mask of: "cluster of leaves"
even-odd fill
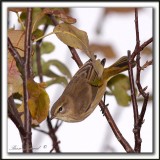
[[[89,56],[87,57],[92,57],[92,52],[100,51],[104,53],[107,58],[115,57],[115,53],[110,45],[103,45],[95,44],[89,45],[88,36],[86,32],[79,29],[72,25],[72,24],[76,23],[76,19],[69,16],[65,10],[60,8],[49,8],[51,9],[45,8],[46,9],[38,8],[33,8],[32,21],[32,29],[33,53],[32,59],[34,76],[38,76],[37,67],[36,54],[36,47],[34,42],[46,36],[44,30],[38,28],[41,25],[53,25],[48,15],[54,15],[57,21],[61,23],[54,27],[52,34],[56,34],[59,39],[68,46],[76,48],[81,50]],[[49,98],[43,86],[49,86],[56,83],[62,84],[66,86],[71,78],[71,74],[69,70],[63,63],[58,60],[50,60],[46,62],[41,58],[42,70],[43,76],[46,76],[50,78],[50,80],[46,81],[45,85],[40,83],[40,84],[36,83],[33,79],[28,81],[28,90],[30,98],[28,103],[29,107],[33,120],[33,124],[39,124],[47,117],[49,108]],[[8,35],[13,45],[19,53],[21,57],[24,57],[24,44],[25,32],[26,10],[25,8],[9,8],[9,11],[15,12],[17,14],[19,23],[20,23],[22,28],[18,30],[12,29],[8,29]],[[110,94],[115,96],[118,103],[123,106],[128,106],[130,101],[130,95],[128,95],[129,85],[129,81],[127,76],[121,74],[114,77],[108,83],[108,87],[111,92]],[[15,61],[13,57],[8,52],[8,97],[15,93],[19,93],[23,98],[23,91],[21,74],[18,69]],[[49,54],[54,51],[55,46],[50,42],[41,42],[40,49],[41,57],[44,54]],[[64,76],[57,75],[54,71],[50,70],[50,65],[56,66],[63,75]],[[24,112],[23,101],[19,108],[19,112]],[[110,12],[114,11],[120,12],[123,10],[117,11],[112,8]],[[109,12],[109,10],[106,11],[105,14]],[[131,11],[130,9],[125,12]],[[121,90],[121,94],[119,94]]]
[[[29,108],[32,118],[32,124],[37,125],[43,121],[47,117],[49,109],[49,103],[50,101],[47,92],[45,91],[45,87],[53,84],[58,83],[66,85],[68,84],[68,79],[71,79],[71,74],[67,67],[62,63],[58,60],[51,60],[46,62],[41,58],[41,62],[43,70],[43,74],[51,79],[45,83],[38,83],[34,81],[34,77],[38,76],[37,68],[36,55],[36,48],[33,42],[33,47],[32,58],[32,67],[34,75],[33,79],[29,79],[27,83],[27,87],[29,96],[29,100],[28,102]],[[23,94],[23,82],[21,70],[23,70],[16,63],[14,59],[8,50],[8,97],[13,95],[15,99],[22,100],[20,105],[17,104],[19,113],[24,113]],[[8,30],[8,35],[15,49],[17,50],[21,57],[24,57],[24,49],[25,33],[25,29],[24,25],[26,20],[26,8],[10,8],[9,11],[13,11],[17,14],[19,22],[21,23],[21,28],[17,30],[13,28]],[[40,30],[39,27],[41,25],[46,25],[46,24],[50,25],[52,24],[50,20],[46,14],[46,9],[34,8],[32,16],[32,39],[33,41],[38,38],[44,35],[43,30]],[[66,15],[63,9],[53,9],[53,14],[58,18],[63,21],[68,22],[74,21],[76,20]],[[41,57],[44,54],[48,54],[54,51],[54,45],[50,42],[42,42],[40,48]],[[51,64],[52,65],[56,66],[64,76],[60,76],[54,73],[50,68]],[[24,121],[24,114],[21,114],[22,123]]]

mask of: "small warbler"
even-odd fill
[[[55,102],[51,109],[51,119],[55,118],[61,120],[68,122],[79,122],[83,120],[91,114],[101,100],[103,96],[106,89],[107,83],[112,77],[128,69],[128,58],[127,56],[123,56],[112,65],[107,68],[104,68],[105,59],[104,58],[101,62],[99,59],[94,61],[90,59],[90,60],[85,63],[77,72],[73,77],[58,100]],[[135,64],[133,64],[134,68]]]

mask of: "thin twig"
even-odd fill
[[[132,64],[133,62],[131,60],[130,55],[131,57],[130,51],[128,51],[128,55],[129,61],[128,66],[129,64],[129,71],[128,69],[129,78],[131,89],[131,97],[133,106],[134,120],[134,127],[133,131],[135,139],[135,146],[134,148],[135,152],[138,152],[139,148],[138,150],[140,144],[138,143],[142,142],[140,140],[140,135],[138,131],[139,130],[138,125],[138,120],[139,116],[138,111],[138,106],[136,98],[136,95],[134,83],[133,71]]]
[[[28,106],[28,96],[27,85],[27,81],[31,76],[31,69],[30,71],[31,63],[31,32],[32,14],[32,10],[33,9],[29,8],[27,10],[27,21],[26,25],[25,40],[25,49],[24,53],[25,57],[24,68],[23,87],[24,101],[24,126],[26,133],[26,135],[24,139],[23,148],[23,152],[30,153],[28,152],[32,152],[32,147],[31,124],[31,117]]]
[[[136,100],[136,105],[133,105],[133,108],[136,108],[133,110],[136,110],[136,114],[135,112],[133,113],[137,115],[134,117],[136,118],[134,124],[134,128],[133,132],[134,130],[135,140],[135,146],[134,148],[135,152],[140,152],[141,150],[141,142],[142,142],[141,138],[140,131],[138,123],[139,119],[138,106],[136,97],[135,88],[132,89],[134,89],[133,95],[134,93],[133,97],[134,95]],[[140,76],[140,72],[138,72],[140,65],[140,52],[139,50],[140,46],[139,31],[138,16],[138,10],[139,9],[135,8],[135,22],[136,38],[136,42],[135,53],[137,49],[136,65],[137,63],[137,76],[139,73],[139,78]],[[131,77],[132,75],[131,79],[133,77],[133,73],[132,70],[134,69],[131,69],[132,74]],[[132,86],[133,84],[133,88],[134,86],[134,80]]]
[[[14,47],[9,37],[8,38],[8,49],[10,53],[14,58],[17,64],[19,64],[22,68],[23,66],[23,60],[21,56],[20,56],[18,52]]]
[[[50,152],[54,149],[56,149],[54,150],[58,153],[60,153],[59,143],[60,143],[57,138],[55,129],[54,128],[52,125],[51,121],[50,120],[49,116],[47,116],[47,123],[49,131],[49,134],[52,140],[53,145],[52,143],[53,147]]]
[[[36,57],[37,67],[38,75],[41,83],[42,81],[43,83],[43,75],[41,61],[41,57],[40,46],[42,42],[43,39],[42,39],[36,42]],[[45,33],[48,27],[48,25],[46,24],[43,29],[44,34]]]
[[[141,45],[140,45],[138,49],[134,50],[132,54],[131,55],[131,60],[132,60],[136,57],[138,53],[142,51],[146,46],[152,42],[153,42],[153,38],[151,38],[146,41]]]
[[[108,109],[102,100],[99,104],[102,111],[102,112],[106,118],[109,124],[112,129],[112,130],[117,138],[118,140],[124,148],[125,149],[127,153],[133,153],[134,151],[130,145],[123,136],[118,128],[111,115]]]
[[[8,98],[8,115],[11,119],[13,122],[17,127],[20,133],[23,137],[27,134],[26,133],[24,129],[22,121],[19,114],[16,106],[12,95]]]
[[[48,132],[45,131],[37,128],[32,128],[35,130],[48,135]]]
[[[129,64],[129,77],[131,89],[131,97],[133,105],[134,119],[134,129],[133,129],[135,140],[135,145],[134,150],[139,153],[141,150],[141,146],[142,140],[140,134],[141,128],[144,121],[143,119],[145,114],[148,101],[149,97],[149,93],[145,93],[147,86],[143,88],[142,87],[140,81],[140,74],[143,67],[140,66],[140,53],[147,45],[153,41],[153,38],[151,38],[145,42],[141,45],[140,46],[139,34],[138,17],[138,11],[139,10],[135,9],[135,21],[136,39],[136,45],[134,50],[132,54],[131,55],[129,50],[128,52]],[[138,108],[136,96],[134,83],[133,70],[131,66],[135,57],[136,57],[137,71],[136,78],[136,82],[138,90],[143,97],[144,97],[144,101],[142,107],[142,109],[139,116],[138,109]],[[144,65],[144,67],[149,65],[153,62],[151,61]]]
[[[37,71],[39,76],[40,82],[43,82],[43,75],[42,71],[41,60],[40,47],[41,42],[39,41],[37,41],[36,44],[36,59],[37,67]]]

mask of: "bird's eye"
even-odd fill
[[[58,112],[62,113],[64,109],[63,109],[62,105],[58,110]]]

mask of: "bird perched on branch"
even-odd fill
[[[124,71],[128,70],[128,58],[127,56],[123,56],[112,65],[107,68],[104,68],[105,60],[104,58],[101,62],[99,59],[91,59],[84,64],[77,72],[73,77],[58,100],[55,102],[51,109],[51,119],[55,118],[58,119],[68,122],[79,122],[83,120],[91,114],[101,100],[103,96],[106,89],[107,83],[112,77]],[[134,62],[133,66],[134,68],[135,64]]]

